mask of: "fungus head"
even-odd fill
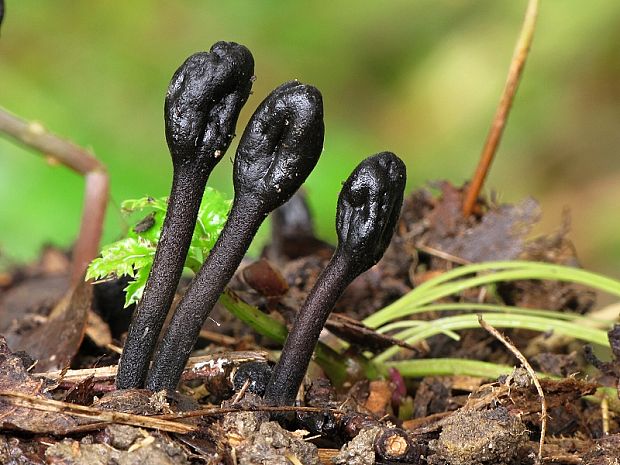
[[[377,263],[382,256],[390,242],[399,217],[406,179],[406,169],[403,161],[391,152],[383,152],[368,158],[359,164],[344,184],[338,200],[336,224],[338,239],[338,251],[348,257],[353,266],[353,270],[359,274]]]
[[[202,169],[212,169],[228,148],[234,136],[236,123],[241,109],[249,96],[253,80],[254,60],[249,50],[245,46],[230,42],[216,42],[209,52],[199,52],[192,55],[180,66],[173,76],[166,95],[164,111],[167,141],[173,160],[173,165],[199,162]]]
[[[234,183],[236,196],[251,196],[258,200],[266,211],[271,211],[289,199],[305,180],[317,163],[323,147],[324,131],[322,95],[315,87],[292,81],[277,87],[259,106],[251,118],[240,141],[234,164]]]

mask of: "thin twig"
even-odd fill
[[[536,373],[525,357],[510,340],[510,339],[484,320],[481,314],[479,314],[478,319],[480,326],[501,342],[507,349],[511,351],[524,367],[532,379],[532,381],[536,388],[541,402],[541,432],[540,436],[538,457],[539,463],[542,463],[542,457],[547,425],[547,407],[545,395]]]
[[[158,415],[157,418],[168,420],[186,419],[196,417],[208,417],[225,415],[231,413],[254,412],[265,412],[269,413],[284,412],[324,413],[328,412],[337,415],[345,415],[344,411],[333,408],[310,407],[294,406],[263,406],[257,405],[255,406],[245,407],[241,408],[233,407],[226,408],[214,407],[170,414],[162,415]]]
[[[468,260],[449,253],[433,247],[428,245],[420,244],[414,244],[415,248],[429,255],[437,257],[447,261],[461,265],[467,265],[473,263]]]
[[[19,392],[4,391],[0,391],[0,397],[4,397],[12,404],[21,407],[50,412],[61,412],[73,416],[90,419],[98,422],[115,423],[161,430],[171,432],[184,434],[197,430],[196,426],[176,422],[156,417],[151,417],[99,409],[35,396]]]
[[[228,366],[237,366],[244,363],[251,362],[267,362],[267,353],[258,351],[239,351],[237,352],[229,352],[193,357],[190,358],[184,372],[184,379],[200,377],[207,377],[211,375],[218,375]],[[47,379],[65,385],[83,382],[86,378],[93,378],[93,382],[99,383],[107,381],[113,381],[117,372],[117,365],[103,367],[75,370],[62,370],[39,373],[33,373],[32,376],[38,379]]]
[[[299,459],[295,454],[288,452],[290,453],[285,453],[285,457],[294,465],[303,465],[301,461]]]
[[[233,347],[239,343],[238,339],[227,335],[218,333],[214,331],[205,330],[201,330],[199,334],[201,338],[211,342],[217,343],[217,344],[229,347]]]
[[[246,392],[250,385],[251,385],[252,381],[249,377],[244,383],[240,390],[239,391],[235,396],[233,399],[232,403],[233,405],[238,403],[244,396]]]
[[[63,139],[49,132],[39,123],[25,121],[0,107],[0,134],[4,134],[24,145],[40,152],[52,162],[58,162],[80,174],[85,178],[85,197],[80,229],[73,251],[71,278],[73,284],[77,284],[82,278],[87,266],[99,253],[99,247],[109,192],[109,179],[105,166],[92,154],[85,149],[69,141]]]
[[[471,215],[500,142],[506,123],[522,74],[532,42],[538,13],[539,0],[529,0],[523,24],[515,49],[509,70],[507,80],[481,155],[476,171],[469,185],[463,207],[463,215],[466,219]]]

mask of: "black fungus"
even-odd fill
[[[174,74],[166,95],[164,113],[166,137],[173,164],[173,181],[167,211],[152,267],[143,295],[134,313],[121,359],[116,382],[118,388],[134,388],[143,386],[151,356],[177,287],[195,226],[198,212],[208,177],[229,146],[234,135],[239,112],[249,96],[253,80],[254,60],[247,47],[231,42],[218,42],[212,46],[210,52],[200,52],[189,57]]]
[[[235,158],[233,176],[235,195],[228,219],[213,249],[183,297],[157,350],[147,380],[147,387],[155,391],[175,388],[202,326],[224,288],[235,272],[261,223],[270,212],[288,200],[302,184],[315,166],[322,150],[324,132],[322,96],[316,88],[294,81],[283,84],[272,92],[259,106],[251,118],[240,141]]]
[[[299,312],[293,327],[287,338],[279,361],[274,370],[265,393],[265,401],[272,405],[292,405],[295,399],[322,329],[336,301],[351,281],[375,264],[382,256],[392,237],[401,209],[406,178],[405,164],[391,152],[383,152],[366,159],[356,168],[344,184],[338,200],[336,223],[338,238],[338,246],[326,268],[322,272]]]

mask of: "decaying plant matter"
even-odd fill
[[[354,279],[379,261],[391,240],[401,209],[406,179],[406,169],[403,161],[391,152],[383,152],[366,159],[356,168],[344,184],[338,200],[336,226],[338,237],[338,246],[326,268],[322,272],[299,312],[293,327],[287,338],[279,361],[266,388],[265,399],[268,403],[276,405],[292,405],[307,368],[320,333],[334,305],[344,290]]]
[[[188,58],[174,74],[166,96],[164,113],[166,129],[166,137],[172,159],[174,173],[166,217],[162,229],[151,272],[142,298],[135,311],[119,366],[117,384],[119,388],[141,387],[145,379],[150,359],[180,278],[207,180],[213,168],[222,159],[232,140],[239,113],[249,95],[252,86],[254,62],[251,54],[246,47],[232,42],[217,42],[210,51],[197,53]]]
[[[575,268],[576,258],[563,233],[539,240],[527,241],[524,230],[534,223],[533,205],[498,205],[473,191],[442,183],[439,197],[423,189],[405,199],[396,229],[406,172],[394,154],[382,153],[363,161],[345,184],[338,203],[338,249],[315,238],[306,205],[290,203],[271,224],[280,229],[263,253],[274,263],[262,260],[244,270],[220,298],[220,305],[278,347],[287,342],[274,374],[265,352],[247,351],[247,345],[270,343],[249,337],[246,329],[218,314],[224,335],[202,330],[201,338],[231,350],[190,359],[183,373],[182,390],[191,389],[192,398],[178,393],[115,389],[116,357],[106,355],[117,348],[111,342],[82,345],[74,327],[89,324],[87,310],[106,311],[111,300],[122,300],[120,282],[109,295],[90,297],[91,284],[82,282],[83,293],[46,313],[30,295],[57,286],[59,267],[46,259],[33,270],[0,273],[0,333],[0,362],[0,463],[90,463],[95,455],[105,463],[338,463],[486,464],[491,463],[604,463],[620,455],[617,391],[620,368],[620,324],[609,331],[608,313],[584,315],[593,303],[586,286],[620,297],[620,281]],[[293,82],[280,87],[259,109],[243,137],[235,167],[236,202],[223,238],[194,283],[153,365],[148,387],[173,389],[176,371],[193,344],[193,334],[237,265],[258,223],[302,182],[294,165],[300,161],[306,177],[305,155],[321,152],[323,129],[315,103],[321,99],[316,89]],[[194,131],[215,134],[226,104],[212,108],[214,126],[194,124],[193,105],[203,97],[200,85],[185,94],[183,86],[200,74],[198,65],[195,77],[179,80],[179,107],[167,108],[169,142],[177,176],[178,164],[197,167],[202,138],[191,139]],[[130,275],[141,269],[144,285],[157,245],[167,201],[147,198],[129,202],[158,210],[127,233],[149,250],[137,260],[101,257],[107,271],[96,279]],[[204,193],[203,206],[222,220],[205,241],[205,217],[200,214],[185,265],[197,272],[222,229],[230,203],[216,209]],[[5,117],[27,145],[53,141],[34,124],[20,125]],[[480,330],[465,333],[458,344],[451,342],[464,330],[481,326],[508,347],[530,371],[514,370],[502,348]],[[313,371],[298,406],[292,406],[313,351],[326,379]],[[108,180],[87,156],[67,165],[93,179]],[[600,362],[589,349],[582,358],[572,337],[611,352],[611,360]],[[326,327],[331,333],[314,344],[343,287],[347,289]],[[62,274],[82,278],[59,252]],[[287,325],[305,297],[305,303],[287,340]],[[516,329],[514,346],[494,328]],[[494,126],[488,147],[497,146],[502,126]],[[56,344],[70,327],[75,335],[70,344]],[[495,121],[504,120],[510,105],[504,99]],[[120,341],[125,327],[110,330],[109,340]],[[268,417],[286,415],[288,431]],[[206,180],[211,161],[206,170],[184,180]],[[287,118],[290,105],[307,117]],[[379,261],[395,228],[395,237],[385,257]],[[171,293],[178,279],[160,283]],[[348,283],[371,266],[371,270],[347,288]],[[112,365],[91,369],[94,354],[98,363]],[[462,215],[469,195],[471,214]],[[495,379],[509,375],[482,386],[480,378]],[[560,378],[542,378],[531,369]],[[68,365],[90,368],[66,371]],[[48,344],[36,344],[49,333]],[[22,347],[11,346],[22,335]],[[144,333],[127,343],[128,350]],[[574,373],[588,373],[588,382]],[[305,123],[318,131],[304,132]],[[216,407],[200,405],[205,398]],[[603,372],[597,376],[588,363]],[[45,345],[40,353],[30,348]]]
[[[186,362],[197,339],[202,325],[237,268],[259,227],[269,213],[285,202],[296,192],[315,166],[322,150],[324,132],[322,96],[316,88],[293,81],[279,86],[263,101],[251,118],[240,141],[235,159],[233,176],[235,196],[227,222],[210,254],[183,297],[157,350],[147,381],[147,387],[152,390],[175,389]]]

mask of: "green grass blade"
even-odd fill
[[[578,321],[593,327],[610,326],[613,322],[612,320],[598,319],[570,312],[562,312],[550,310],[538,309],[496,304],[489,304],[473,302],[464,303],[460,302],[447,303],[435,304],[412,308],[407,316],[411,316],[422,313],[431,312],[457,311],[482,312],[499,312],[518,315],[528,315],[545,317],[562,320],[571,321]],[[385,324],[376,330],[382,333],[386,331],[386,329],[399,322]]]
[[[510,315],[498,313],[486,313],[483,318],[490,324],[498,328],[518,328],[546,332],[550,331],[602,346],[608,346],[608,340],[606,331],[598,329],[585,327],[581,324],[528,315]],[[475,329],[479,328],[478,318],[476,314],[464,314],[437,319],[428,325],[418,326],[402,331],[392,336],[413,344],[446,331],[457,331],[465,329]],[[381,363],[386,361],[401,349],[397,347],[392,347],[378,355],[372,360],[376,363]]]
[[[380,310],[364,320],[364,324],[372,328],[376,328],[390,321],[410,315],[412,311],[437,300],[460,292],[467,289],[503,281],[524,280],[532,279],[571,282],[580,284],[615,295],[620,296],[620,282],[592,272],[564,266],[533,262],[489,262],[482,264],[468,265],[445,273],[421,285],[390,305]],[[509,268],[508,269],[474,277],[450,281],[455,277],[471,274],[478,271],[486,271]]]
[[[511,366],[473,360],[453,358],[434,358],[430,359],[421,359],[387,362],[385,367],[397,369],[402,376],[406,378],[419,378],[429,376],[470,376],[488,379],[496,379],[501,376],[510,374],[515,368]]]

